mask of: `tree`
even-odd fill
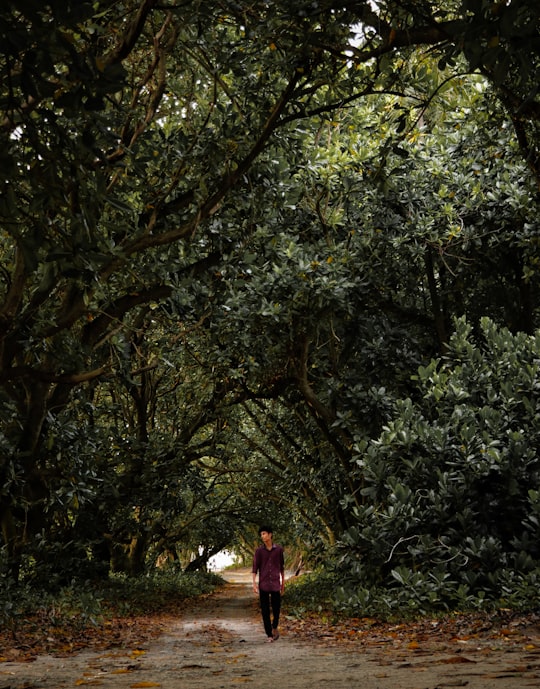
[[[5,161],[3,221],[5,270],[3,382],[5,391],[6,453],[1,471],[6,487],[1,512],[3,536],[16,572],[24,536],[44,520],[46,502],[51,492],[49,419],[69,404],[75,387],[113,373],[126,338],[117,336],[156,301],[172,297],[173,307],[193,297],[185,292],[197,275],[204,293],[218,262],[234,239],[225,230],[197,236],[266,145],[282,114],[308,79],[307,71],[295,62],[285,63],[267,40],[263,54],[263,70],[258,75],[253,61],[261,43],[246,40],[246,33],[234,15],[193,15],[187,24],[183,19],[184,8],[159,9],[154,2],[128,3],[125,17],[116,9],[89,3],[28,5],[22,10],[9,3],[2,13],[5,42],[3,61]],[[294,40],[286,21],[283,40]],[[189,313],[197,321],[201,314]]]
[[[63,425],[70,421],[76,429],[84,418],[75,407],[81,398],[99,401],[129,396],[137,411],[136,422],[120,437],[130,449],[121,459],[126,476],[136,475],[154,451],[146,422],[152,398],[146,395],[145,363],[131,370],[131,349],[152,339],[154,327],[143,327],[162,306],[185,327],[198,327],[212,340],[204,350],[213,369],[206,420],[212,424],[228,399],[277,398],[288,386],[300,393],[291,403],[305,403],[315,425],[348,473],[351,456],[347,414],[332,385],[321,385],[330,367],[354,360],[355,391],[348,400],[353,408],[379,411],[380,400],[364,382],[363,353],[377,364],[382,358],[373,320],[382,303],[374,276],[360,286],[348,261],[346,242],[319,263],[300,243],[275,230],[289,220],[310,241],[314,217],[318,253],[334,227],[341,231],[340,208],[325,206],[326,181],[315,180],[315,205],[299,218],[279,211],[292,185],[281,186],[283,174],[298,173],[305,161],[304,144],[321,136],[321,120],[364,99],[402,88],[401,76],[416,46],[430,46],[451,58],[473,45],[474,31],[501,30],[497,55],[505,55],[521,77],[505,83],[484,52],[468,54],[473,67],[482,70],[506,98],[521,144],[534,171],[535,94],[522,65],[537,67],[535,9],[531,2],[505,4],[380,2],[324,3],[267,3],[255,10],[251,3],[165,4],[144,0],[114,5],[87,2],[6,4],[0,11],[2,107],[2,245],[3,282],[1,367],[3,444],[0,520],[14,575],[28,539],[44,525],[68,529],[49,517],[59,484],[70,489],[67,475],[73,468],[91,494],[97,487],[86,479],[96,468],[91,427],[85,449],[74,463],[65,456]],[[241,341],[233,318],[227,322],[227,309],[242,300],[241,285],[253,286],[249,298],[275,287],[280,299],[265,302],[272,320],[278,303],[286,304],[287,318],[277,321],[286,339],[266,335],[272,349],[253,362],[240,350],[254,340]],[[403,349],[414,360],[406,323],[392,331],[384,379],[388,381]],[[266,269],[253,248],[267,247],[267,261],[290,262],[300,272],[264,275],[256,286],[249,273]],[[331,344],[321,349],[319,390],[310,378],[314,335]],[[388,136],[378,155],[380,163],[399,154],[399,137]],[[526,33],[528,52],[513,47],[515,31]],[[359,326],[354,310],[367,304],[370,321]],[[384,211],[380,216],[385,226],[401,220],[401,214]],[[269,218],[261,224],[261,201],[271,201]],[[181,473],[185,466],[173,453],[170,468]],[[303,303],[289,308],[286,288]],[[107,427],[95,430],[98,443],[109,437]],[[371,249],[362,245],[358,251],[367,266]],[[315,284],[316,290],[302,289],[303,275]],[[267,317],[256,312],[251,333]],[[329,314],[333,308],[339,315],[339,334]],[[342,259],[346,277],[331,271]],[[358,42],[351,44],[351,26],[358,25]],[[275,362],[289,362],[286,374],[276,370]],[[369,370],[367,378],[379,382],[379,371]],[[392,304],[386,299],[384,315],[390,315]],[[171,459],[166,446],[157,455]],[[406,365],[398,382],[406,381]]]
[[[475,100],[484,97],[485,82],[474,79],[448,84],[423,117],[431,121],[406,128],[406,137],[397,131],[409,96],[388,97],[381,115],[381,98],[371,107],[333,114],[333,119],[322,125],[318,148],[309,141],[308,166],[293,161],[281,178],[292,180],[266,192],[263,209],[252,215],[260,230],[253,237],[248,261],[240,258],[221,277],[227,297],[224,310],[213,318],[222,345],[221,360],[230,352],[229,366],[237,378],[245,382],[253,397],[274,390],[313,419],[305,436],[299,423],[288,435],[289,454],[307,471],[316,471],[320,458],[332,480],[325,483],[333,518],[334,535],[354,518],[352,508],[361,502],[362,479],[355,480],[354,437],[376,437],[387,420],[392,399],[418,394],[409,380],[417,365],[446,349],[454,317],[467,314],[475,324],[486,313],[514,330],[534,330],[538,314],[524,294],[537,295],[538,285],[534,270],[536,214],[534,186],[523,183],[525,168],[507,131],[497,123],[496,112],[483,111]],[[440,84],[424,58],[420,66],[437,91]],[[366,140],[364,129],[383,133],[382,141]],[[478,119],[467,118],[472,106]],[[303,142],[299,136],[295,156]],[[272,434],[281,435],[277,425]]]

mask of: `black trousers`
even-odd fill
[[[273,630],[277,629],[279,623],[279,619],[281,606],[281,595],[280,591],[272,591],[270,592],[259,589],[259,595],[262,618],[265,631],[267,636],[270,637],[273,635]],[[271,610],[272,612],[272,620],[271,617]]]

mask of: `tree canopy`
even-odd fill
[[[508,584],[511,570],[525,577],[537,570],[538,458],[523,445],[537,415],[539,134],[540,9],[535,0],[426,2],[158,2],[154,0],[40,2],[5,2],[0,11],[1,138],[0,269],[0,516],[5,576],[55,582],[77,575],[103,576],[112,569],[135,574],[167,558],[195,568],[223,548],[251,543],[257,522],[272,520],[291,545],[345,566],[352,590],[363,580],[363,599],[344,589],[343,602],[365,605],[370,588],[399,584],[410,592],[413,577],[423,577],[426,600],[437,596],[449,605],[486,591],[495,599]],[[503,529],[496,520],[501,509],[512,518]],[[458,574],[472,560],[478,576]],[[483,573],[500,563],[488,586]]]

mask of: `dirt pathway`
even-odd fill
[[[337,689],[441,689],[448,687],[466,687],[470,689],[526,689],[540,686],[540,630],[533,630],[524,645],[490,641],[441,640],[398,646],[390,639],[367,640],[363,643],[340,644],[324,638],[307,641],[298,634],[287,629],[287,620],[283,621],[281,638],[271,645],[266,642],[247,575],[236,574],[222,590],[200,601],[163,635],[143,648],[122,649],[106,652],[85,652],[65,658],[41,656],[31,663],[0,663],[0,689],[60,689],[77,686],[100,686],[112,689],[159,687],[166,689],[221,689],[245,683],[256,689],[315,689],[322,686]]]

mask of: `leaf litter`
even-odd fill
[[[495,614],[455,614],[440,618],[398,623],[382,622],[372,618],[334,619],[328,614],[306,614],[300,618],[287,612],[285,593],[280,642],[266,645],[256,601],[245,583],[232,582],[212,594],[205,594],[189,604],[172,601],[168,608],[132,617],[119,616],[99,626],[64,628],[41,628],[32,621],[18,629],[15,640],[7,630],[0,630],[0,689],[58,689],[76,686],[104,686],[110,689],[153,687],[177,689],[181,677],[190,688],[211,689],[245,683],[268,689],[268,678],[259,671],[269,659],[277,664],[271,684],[287,686],[291,689],[308,689],[329,682],[335,688],[385,689],[394,685],[404,689],[431,689],[466,686],[470,689],[522,689],[540,685],[540,614],[533,612],[524,615],[502,610]]]

